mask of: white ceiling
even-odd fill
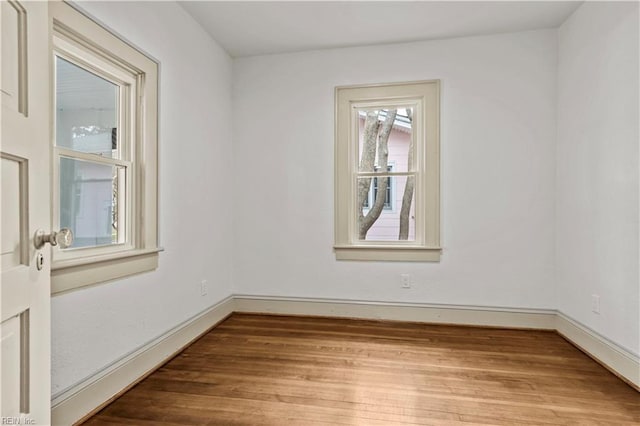
[[[557,27],[580,5],[581,1],[473,1],[457,2],[447,1],[415,2],[385,1],[327,2],[317,1],[273,2],[221,1],[187,1],[179,2],[232,57],[238,57],[328,48],[391,43],[499,33]]]

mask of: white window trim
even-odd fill
[[[412,82],[335,87],[335,243],[334,248],[337,260],[414,261],[439,261],[441,256],[440,237],[440,185],[439,112],[440,84],[438,80]],[[412,134],[415,144],[416,177],[414,193],[423,195],[414,197],[416,217],[416,241],[363,241],[357,239],[356,230],[355,180],[358,154],[357,110],[363,108],[414,106],[414,130]]]
[[[126,84],[133,100],[130,113],[121,112],[121,120],[129,120],[129,140],[137,139],[133,147],[122,146],[118,149],[129,149],[130,155],[121,160],[104,159],[104,163],[122,164],[132,168],[128,179],[126,200],[131,206],[126,222],[127,243],[83,249],[75,249],[64,252],[57,248],[53,248],[52,279],[52,293],[58,293],[76,288],[108,281],[156,269],[158,265],[158,204],[157,170],[158,164],[157,134],[158,64],[130,45],[71,6],[63,2],[53,2],[48,6],[52,32],[51,77],[53,90],[55,90],[55,55],[81,63],[83,67],[111,80]],[[55,119],[52,128],[52,161],[53,165],[52,192],[53,207],[52,230],[58,226],[58,157],[65,154],[65,148],[55,147]],[[55,92],[50,110],[55,111]],[[74,153],[74,157],[83,157],[82,153]]]

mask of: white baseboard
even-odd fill
[[[431,323],[539,329],[553,330],[555,326],[555,310],[522,309],[512,308],[406,303],[327,299],[289,298],[265,296],[235,295],[235,311],[247,313],[253,312],[292,315],[303,315],[402,321]]]
[[[606,338],[598,333],[561,312],[557,312],[556,319],[556,327],[557,332],[614,373],[640,391],[640,356],[632,353]]]
[[[57,425],[72,425],[109,401],[167,360],[204,332],[218,323],[233,312],[320,316],[449,324],[514,328],[554,330],[638,389],[640,385],[640,358],[574,320],[555,310],[528,309],[493,307],[380,302],[326,299],[292,298],[246,295],[234,295],[173,329],[127,356],[106,367],[82,382],[55,396],[52,402],[52,424]]]
[[[130,354],[120,359],[88,378],[57,395],[52,401],[52,424],[65,426],[74,424],[138,381],[182,349],[192,341],[232,313],[234,304],[233,297],[228,298],[172,329]]]

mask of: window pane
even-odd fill
[[[74,232],[74,239],[72,248],[108,245],[124,242],[125,234],[124,230],[125,182],[126,168],[117,166],[105,165],[87,161],[83,161],[62,157],[60,161],[60,227],[68,227]]]
[[[398,108],[400,109],[358,110],[359,157],[358,170],[362,172],[372,172],[384,162],[383,153],[380,149],[380,142],[387,147],[387,164],[394,163],[394,172],[404,172],[409,171],[407,167],[410,160],[410,150],[412,150],[412,108]],[[385,122],[387,115],[393,113],[394,110],[396,114],[390,129],[385,130]]]
[[[118,86],[94,74],[59,57],[56,57],[56,145],[62,147],[88,153],[92,153],[107,157],[117,157],[117,106],[119,90]]]
[[[378,185],[379,180],[385,179],[386,181],[385,198],[383,204],[383,209],[389,210],[393,208],[393,204],[392,202],[393,198],[394,180],[397,178],[389,176],[383,176],[379,177],[373,177],[371,180],[370,188],[368,193],[364,200],[363,207],[367,209],[372,205],[374,205],[376,197],[378,196],[379,184]],[[387,171],[390,172],[394,169],[390,164],[387,168]],[[375,171],[379,171],[379,168],[376,167]]]
[[[377,185],[390,186],[387,191],[381,192],[379,186],[377,191],[374,191],[374,178],[358,178],[358,191],[366,195],[363,199],[360,193],[356,210],[358,239],[370,241],[398,241],[402,240],[415,241],[415,213],[414,190],[414,177],[401,176],[385,177],[378,178]],[[380,200],[381,205],[376,206],[376,198],[380,196],[386,198],[390,195],[391,200],[386,203]],[[384,178],[389,184],[382,184]]]

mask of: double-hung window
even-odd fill
[[[52,135],[53,149],[53,227],[70,229],[74,235],[73,243],[67,248],[54,247],[52,270],[52,290],[58,292],[151,270],[157,266],[157,63],[63,2],[54,2],[49,6],[53,31],[52,56],[54,130]]]
[[[335,257],[340,260],[437,261],[441,255],[439,224],[439,81],[418,82],[342,87],[336,88],[335,191]]]

